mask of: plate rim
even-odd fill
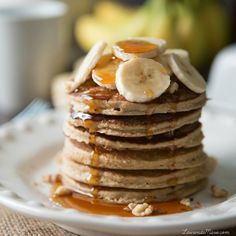
[[[48,220],[66,224],[89,224],[91,228],[96,229],[98,226],[110,231],[113,229],[120,229],[120,227],[125,227],[125,230],[131,230],[135,229],[141,232],[144,232],[156,230],[166,230],[167,228],[173,232],[177,232],[175,230],[185,227],[196,227],[198,228],[203,225],[209,225],[214,226],[215,229],[223,226],[232,226],[233,220],[236,220],[236,195],[222,203],[212,206],[190,212],[167,215],[153,217],[132,217],[132,218],[116,216],[104,216],[91,214],[72,209],[58,208],[52,208],[41,203],[34,201],[31,199],[26,200],[1,184],[1,179],[0,181],[0,203],[5,206],[24,215],[45,220]],[[64,117],[65,113],[61,111],[54,111],[54,110],[43,114],[32,120],[43,120],[43,122],[37,123],[43,126],[53,120],[58,120]],[[0,127],[0,132],[11,127],[21,127],[30,123],[32,119],[28,120],[26,119],[23,121],[9,122]],[[221,210],[219,215],[214,214],[210,216],[206,214],[206,210],[210,212],[215,209]],[[183,221],[183,218],[188,218],[188,221]],[[176,222],[176,218],[182,218]],[[24,132],[24,128],[20,131]],[[109,224],[106,223],[109,219]]]

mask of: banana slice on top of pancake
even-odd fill
[[[117,42],[113,47],[113,52],[116,57],[122,59],[120,60],[126,61],[135,58],[153,58],[162,53],[165,51],[166,44],[165,40],[149,37],[133,37],[135,38],[130,38],[127,40]]]
[[[167,49],[165,50],[164,55],[169,56],[173,54],[178,56],[185,60],[190,61],[189,55],[188,51],[187,51],[183,49],[177,49],[173,48],[171,49]]]
[[[190,63],[190,62],[183,58],[175,54],[171,54],[169,58],[169,64],[173,72],[180,81],[181,82],[188,88],[192,91],[196,93],[201,93],[205,92],[206,88],[206,83],[204,79],[201,75]]]
[[[147,102],[152,100],[158,97],[167,90],[170,84],[170,77],[164,67],[159,63],[151,59],[143,58],[135,58],[121,64],[119,66],[116,73],[116,86],[120,94],[125,97],[128,101],[133,102]]]
[[[116,75],[116,71],[121,61],[120,59],[116,58],[111,54],[106,54],[101,57],[96,66],[93,70],[92,73],[92,78],[94,82],[100,86],[105,87],[109,89],[116,89],[115,80]]]
[[[91,49],[88,53],[86,57],[85,57],[78,70],[75,71],[74,80],[75,81],[68,81],[68,83],[66,85],[66,91],[68,92],[72,92],[82,84],[89,78],[89,74],[91,73],[93,69],[96,65],[99,60],[102,56],[105,49],[107,45],[107,43],[103,41],[98,41]]]

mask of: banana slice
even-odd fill
[[[111,54],[106,54],[101,57],[96,66],[92,72],[92,77],[94,82],[100,86],[105,87],[111,89],[116,89],[115,81],[116,71],[121,61],[120,59],[116,58]]]
[[[180,81],[181,82],[188,88],[194,92],[197,93],[203,93],[206,89],[206,83],[204,79],[196,69],[185,59],[181,58],[181,57],[174,54],[171,54],[169,58],[169,64],[173,72]]]
[[[164,55],[170,55],[174,54],[182,58],[183,59],[187,59],[185,60],[190,61],[189,55],[188,51],[187,51],[183,49],[166,49],[166,52],[165,50]]]
[[[113,52],[116,57],[121,59],[121,60],[125,61],[129,60],[133,58],[153,58],[160,54],[164,52],[166,45],[166,41],[161,39],[154,38],[148,37],[135,37],[133,38],[129,38],[128,40],[122,41],[117,42],[113,47]]]
[[[147,102],[152,100],[160,96],[169,87],[170,83],[170,77],[167,73],[164,67],[159,63],[151,59],[141,58],[136,58],[120,64],[116,73],[116,86],[120,94],[124,96],[128,101],[133,102]]]
[[[173,74],[172,73],[172,71],[169,65],[168,59],[168,55],[162,54],[161,54],[156,57],[152,59],[158,62],[162,65],[163,65],[169,75]]]
[[[103,41],[98,41],[90,50],[86,56],[78,69],[78,70],[75,71],[74,80],[66,85],[66,88],[67,92],[71,92],[73,91],[86,81],[89,77],[89,75],[92,71],[103,54],[104,51],[107,45],[107,43]]]

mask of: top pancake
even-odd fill
[[[206,94],[197,94],[191,91],[178,81],[179,89],[173,94],[171,94],[167,91],[159,97],[151,102],[145,103],[136,103],[127,101],[124,97],[119,94],[117,90],[112,90],[96,85],[92,80],[88,80],[87,82],[82,85],[73,93],[69,94],[70,101],[73,111],[78,112],[85,112],[95,114],[114,115],[119,116],[142,115],[148,115],[162,113],[171,113],[188,111],[195,110],[200,108],[205,105],[206,99]],[[177,80],[172,75],[173,79],[171,80]]]

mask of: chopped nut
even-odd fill
[[[129,209],[132,210],[138,205],[135,203],[129,203],[128,206]]]
[[[223,189],[216,185],[212,185],[211,188],[211,192],[213,197],[220,198],[226,198],[228,196],[228,192],[224,189]]]
[[[170,86],[168,90],[170,94],[171,94],[175,93],[178,89],[179,87],[178,83],[174,82],[171,82]]]
[[[131,211],[131,210],[128,206],[122,209],[126,210],[124,211]]]
[[[193,202],[193,198],[185,198],[181,200],[180,203],[180,204],[190,207],[194,209],[195,208],[201,208],[202,206],[202,205],[199,201],[195,202]]]
[[[54,175],[49,175],[43,176],[43,182],[47,183],[52,184],[56,182],[60,181],[60,175],[58,174]]]
[[[202,204],[198,201],[192,204],[192,208],[201,208],[202,206]]]
[[[190,207],[191,205],[190,199],[188,198],[183,198],[180,202],[180,204]]]
[[[132,214],[136,216],[147,216],[152,214],[153,210],[153,206],[148,204],[149,203],[138,204],[134,203],[130,203],[128,206],[129,209],[132,210]]]
[[[56,189],[55,194],[57,196],[62,196],[69,195],[73,192],[71,190],[63,186],[60,186]]]

